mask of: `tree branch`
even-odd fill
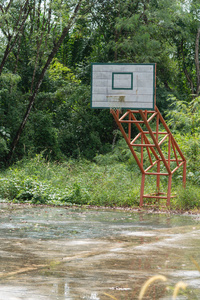
[[[11,145],[11,149],[7,157],[7,162],[10,163],[10,161],[17,145],[30,114],[31,111],[35,101],[36,96],[44,78],[46,72],[51,62],[55,56],[66,35],[67,35],[69,31],[72,26],[75,19],[81,6],[81,2],[84,0],[79,0],[69,21],[67,26],[63,29],[62,33],[56,44],[54,46],[42,70],[39,78],[35,86],[35,88],[32,94],[29,98],[29,103],[25,114],[22,122]]]
[[[30,6],[27,12],[24,16],[21,24],[14,38],[14,32],[13,35],[10,37],[8,37],[8,41],[1,64],[0,65],[0,75],[1,75],[3,68],[9,55],[16,43],[18,39],[19,35],[22,31],[26,20],[28,16],[31,9]],[[11,40],[14,39],[13,41]]]
[[[10,7],[11,3],[12,5],[13,0],[10,0],[5,10],[7,12]]]

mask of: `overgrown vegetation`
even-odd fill
[[[69,159],[62,162],[52,162],[45,157],[45,152],[37,155],[33,158],[25,158],[0,173],[0,196],[3,201],[8,201],[39,204],[58,205],[87,205],[117,207],[139,207],[141,175],[138,167],[131,153],[123,139],[120,139],[113,151],[105,155],[97,155],[93,162],[82,158],[76,159]],[[194,164],[188,164],[188,177],[186,190],[182,186],[182,174],[178,172],[174,174],[172,192],[178,196],[171,199],[171,209],[200,209],[200,186],[195,177],[190,174],[199,168],[198,164],[194,170]],[[146,192],[150,193],[155,191],[156,184],[155,179],[147,176],[145,188]],[[166,192],[167,186],[167,181],[165,176],[161,181],[161,189]],[[165,200],[160,200],[158,207],[166,204]],[[190,156],[190,148],[185,156]]]
[[[106,157],[97,163],[84,160],[69,160],[63,163],[47,162],[42,155],[37,155],[35,158],[23,160],[17,163],[1,174],[0,195],[2,199],[11,200],[15,202],[19,202],[43,204],[70,205],[75,204],[82,205],[123,206],[138,205],[139,181],[137,167],[134,172],[130,167],[122,162],[115,162],[104,164],[108,158]],[[133,189],[133,179],[138,188]]]
[[[197,0],[188,1],[160,0],[128,1],[114,0],[109,1],[101,0],[71,0],[67,1],[49,0],[21,0],[0,0],[0,149],[0,159],[1,165],[8,165],[26,156],[33,157],[43,151],[53,160],[62,161],[71,157],[75,158],[82,157],[92,160],[97,154],[105,154],[110,152],[116,127],[109,112],[105,110],[90,110],[90,76],[91,62],[142,63],[157,63],[157,104],[160,111],[170,110],[167,100],[169,94],[177,101],[181,99],[189,105],[193,98],[198,97],[200,84],[199,55],[199,13],[200,5]]]
[[[181,190],[181,169],[175,174],[173,180],[174,184],[173,189],[178,196],[171,203],[176,208],[199,208],[200,158],[199,152],[200,144],[199,132],[200,124],[199,94],[200,90],[199,46],[200,36],[200,3],[195,0],[188,1],[160,0],[128,1],[114,0],[71,0],[67,1],[49,0],[11,0],[0,0],[0,168],[11,167],[1,173],[1,197],[11,200],[37,203],[113,205],[139,205],[140,174],[133,159],[117,133],[116,126],[108,110],[91,110],[90,105],[91,62],[138,63],[157,63],[157,106],[164,115],[180,147],[187,159],[187,190]],[[154,190],[154,184],[148,177],[147,191]],[[165,178],[162,183],[164,190],[166,186]]]

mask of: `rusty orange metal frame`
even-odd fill
[[[139,167],[142,174],[140,194],[140,206],[143,206],[144,198],[165,199],[167,200],[166,205],[169,206],[172,197],[171,192],[172,176],[176,170],[183,166],[183,185],[186,186],[186,160],[167,125],[164,120],[157,107],[155,105],[155,110],[127,110],[120,118],[120,113],[118,109],[111,109],[111,112],[131,151]],[[152,175],[157,176],[156,185],[156,193],[149,195],[144,195],[145,179],[145,175]],[[167,194],[160,192],[160,176],[168,176],[168,185]],[[131,134],[133,125],[135,125],[139,132],[132,140]],[[146,149],[149,164],[148,167],[144,167],[144,152]],[[155,129],[153,131],[150,123],[155,119],[154,125]],[[128,132],[126,134],[123,124],[127,124],[128,128]],[[159,127],[162,123],[163,131],[159,131]],[[160,148],[165,145],[165,152]],[[140,149],[140,154],[133,148]],[[161,169],[161,163],[162,165],[162,172]],[[156,171],[152,170],[156,168]]]

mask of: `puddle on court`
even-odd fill
[[[88,299],[86,300],[111,299],[106,294],[112,295],[118,299],[137,299],[142,285],[149,277],[160,274],[168,278],[167,284],[158,281],[149,288],[144,299],[172,299],[174,285],[180,280],[185,282],[188,286],[184,296],[178,299],[200,299],[200,273],[195,265],[194,260],[200,264],[200,216],[183,216],[164,214],[151,214],[116,211],[86,210],[74,208],[69,209],[53,207],[34,207],[0,203],[0,300],[24,299],[29,300],[52,300],[56,299],[61,300]]]

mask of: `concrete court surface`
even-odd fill
[[[187,289],[176,299],[200,299],[200,273],[198,267],[200,263],[200,216],[160,214],[153,214],[142,212],[121,211],[113,210],[100,210],[22,205],[0,203],[0,300],[14,300],[18,299],[35,300],[46,300],[103,299],[137,299],[142,286],[147,279],[155,275],[165,275],[168,282],[157,281],[147,289],[144,299],[171,299],[175,284],[181,280],[187,284]]]

